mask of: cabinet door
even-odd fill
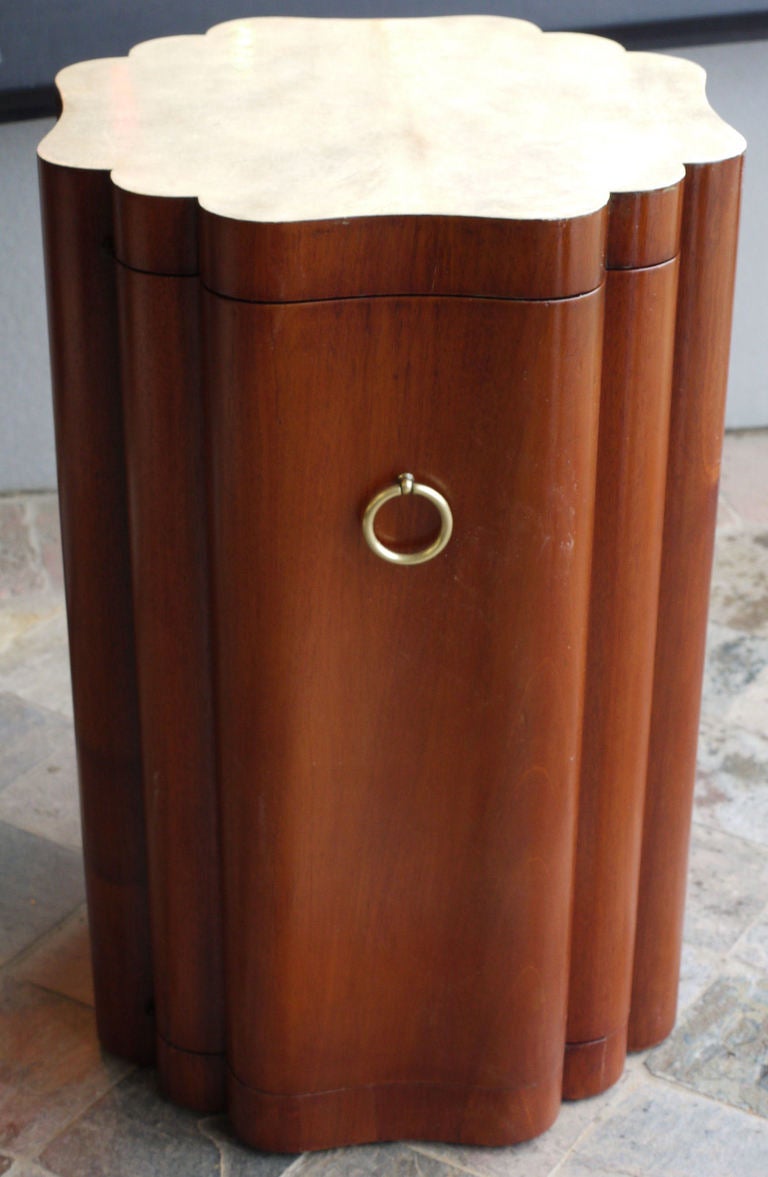
[[[535,1135],[554,1119],[559,1104],[564,1045],[572,862],[586,639],[602,325],[602,292],[548,303],[454,298],[380,298],[283,305],[251,304],[209,296],[205,313],[218,715],[232,1110],[239,1133],[270,1148],[305,1149],[350,1140],[414,1136],[502,1143]],[[387,564],[365,546],[360,519],[369,497],[407,470],[445,495],[454,513],[454,535],[442,555],[415,568]],[[398,499],[380,519],[388,543],[429,542],[438,520]]]

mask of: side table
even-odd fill
[[[238,1134],[261,1148],[290,1151],[401,1137],[505,1145],[541,1133],[555,1118],[561,1099],[597,1094],[619,1078],[627,1051],[659,1042],[673,1025],[723,418],[743,140],[708,108],[700,67],[671,57],[628,53],[610,41],[490,16],[392,20],[248,19],[137,46],[128,57],[85,62],[58,75],[65,114],[39,148],[65,572],[98,1027],[107,1050],[158,1067],[168,1096],[203,1112],[228,1107]]]

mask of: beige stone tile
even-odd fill
[[[192,1113],[169,1103],[160,1097],[153,1071],[134,1071],[63,1130],[40,1155],[40,1162],[58,1177],[209,1177],[219,1177],[230,1170],[222,1164],[223,1154],[208,1132],[200,1130],[198,1118]],[[235,1171],[239,1177],[276,1177],[293,1163],[293,1158],[251,1151],[249,1167]]]
[[[94,1001],[90,949],[86,909],[84,905],[32,949],[11,972],[16,980],[28,982],[93,1007]]]
[[[597,1125],[578,1143],[572,1155],[553,1171],[552,1177],[654,1177],[765,1177],[768,1157],[768,1122],[758,1117],[726,1107],[667,1083],[655,1082],[637,1087],[606,1121]]]
[[[26,597],[63,596],[63,580],[61,542],[57,494],[47,493],[0,496],[0,603]]]
[[[547,1177],[554,1167],[588,1128],[608,1117],[643,1076],[642,1068],[637,1057],[629,1059],[624,1076],[611,1090],[591,1099],[563,1103],[556,1121],[548,1131],[533,1140],[506,1148],[483,1148],[434,1144],[416,1144],[412,1146],[421,1152],[454,1165],[480,1177]]]
[[[58,495],[54,493],[42,493],[29,496],[27,500],[30,540],[36,549],[40,564],[46,575],[50,591],[59,595],[63,594],[63,570]]]
[[[40,565],[36,547],[30,535],[28,501],[28,496],[0,497],[0,602],[34,593],[40,593],[49,587],[47,577]]]
[[[64,717],[6,692],[0,692],[0,791],[29,769],[43,761],[49,754],[53,745],[71,730],[71,722]]]
[[[721,491],[728,505],[733,508],[744,522],[768,526],[768,429],[728,433],[725,439],[721,472]]]
[[[84,898],[84,882],[81,854],[0,821],[0,963],[11,960],[56,926],[82,903]]]
[[[678,997],[678,1017],[692,1004],[717,976],[722,966],[722,955],[685,942],[683,944]]]
[[[70,726],[51,740],[44,758],[19,776],[0,792],[0,820],[63,845],[79,848],[82,844],[79,809],[77,766],[73,732]]]
[[[200,1120],[197,1124],[198,1131],[215,1145],[220,1155],[222,1177],[274,1177],[287,1172],[298,1158],[296,1155],[268,1153],[249,1147],[236,1139],[231,1126],[226,1116],[221,1115]]]
[[[58,617],[63,612],[63,605],[60,599],[49,596],[40,596],[32,597],[27,596],[14,598],[11,602],[2,602],[0,609],[0,656],[13,650],[15,643],[29,638],[38,627]]]
[[[768,683],[768,638],[731,629],[712,622],[708,631],[708,643],[702,704],[702,715],[706,717],[736,722],[759,731],[765,729],[765,718],[756,724],[747,723],[736,717],[740,701],[754,692],[758,684]],[[760,690],[760,694],[764,699],[768,693],[764,684]]]
[[[8,745],[25,737],[29,732],[44,728],[50,713],[27,703],[8,692],[0,691],[0,745],[4,751]]]
[[[744,526],[742,519],[728,501],[723,493],[721,493],[718,500],[717,518],[716,523],[718,535],[737,530],[741,530]]]
[[[629,1170],[604,1167],[596,1161],[592,1160],[588,1161],[581,1159],[574,1154],[564,1159],[563,1163],[551,1171],[550,1177],[631,1177]]]
[[[63,604],[59,604],[47,619],[39,621],[14,640],[6,650],[0,650],[0,680],[5,691],[71,718],[73,712],[69,669],[66,618]]]
[[[718,954],[727,953],[760,915],[765,905],[765,897],[768,892],[768,850],[694,822],[692,835],[684,935],[687,944]]]
[[[697,779],[695,793],[695,819],[698,823],[768,846],[768,734],[747,730],[729,722],[705,718],[701,726],[698,750]]]
[[[60,1131],[114,1084],[128,1069],[127,1064],[102,1056],[96,1037],[93,1011],[80,1004],[27,983],[5,976],[0,982],[0,1150],[33,1157]]]
[[[713,621],[732,630],[768,636],[768,527],[764,530],[747,529],[742,531],[721,533],[717,538],[710,597],[710,616]]]
[[[768,667],[764,667],[752,680],[734,699],[727,711],[727,718],[729,722],[739,727],[759,732],[768,731]]]
[[[402,1144],[376,1144],[316,1153],[306,1154],[294,1165],[287,1177],[459,1177],[466,1172],[447,1162]]]
[[[744,934],[735,945],[731,954],[733,958],[761,971],[763,975],[768,976],[768,905],[756,921]]]
[[[719,1102],[751,1112],[768,1120],[768,977],[731,962],[728,972],[720,977],[701,995],[665,1043],[649,1053],[647,1065],[652,1073],[684,1085]]]
[[[7,1171],[8,1177],[55,1177],[49,1170],[44,1168],[33,1161],[25,1160],[16,1160]],[[0,1169],[0,1175],[4,1171]]]

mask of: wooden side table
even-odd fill
[[[227,1106],[239,1135],[264,1149],[295,1150],[401,1137],[507,1145],[545,1130],[565,1098],[595,1094],[619,1078],[626,1053],[664,1038],[673,1023],[722,426],[743,140],[708,109],[698,66],[500,17],[379,20],[249,19],[138,46],[128,57],[85,62],[58,76],[65,114],[40,148],[61,508],[98,1025],[106,1049],[157,1066],[170,1097],[205,1112]]]

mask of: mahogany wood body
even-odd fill
[[[128,953],[124,1005],[146,1008],[150,977],[139,757],[143,760],[160,1065],[165,1089],[176,1099],[203,1110],[220,1108],[225,1059],[230,1113],[242,1138],[267,1149],[292,1150],[406,1136],[502,1145],[537,1134],[553,1120],[561,1097],[596,1093],[619,1077],[627,1041],[642,1047],[674,1007],[684,872],[722,413],[739,172],[737,161],[692,170],[683,185],[613,198],[609,210],[560,223],[393,217],[267,227],[200,213],[195,201],[112,192],[117,260],[97,251],[112,222],[108,178],[43,164],[55,389],[71,632],[91,608],[110,621],[100,651],[72,663],[76,706],[107,733],[117,689],[131,738],[111,734],[112,758],[131,745],[131,790],[106,765],[89,775],[89,726],[77,716],[89,875],[111,860],[111,805],[127,807],[122,850],[131,868],[134,938],[121,947],[90,889],[95,957]],[[370,496],[406,469],[443,492],[454,507],[455,535],[440,558],[414,569],[387,566],[365,547],[359,519]],[[84,472],[86,501],[109,481],[110,577],[86,561],[88,589],[79,588],[73,553],[90,550],[89,508],[71,505]],[[391,542],[421,542],[435,530],[432,509],[417,501],[389,504],[378,529]],[[104,1044],[131,1058],[133,1036],[102,985],[100,1024]],[[83,309],[92,295],[81,268],[99,274],[99,332],[92,342]],[[131,548],[126,521],[121,410],[125,409]],[[680,583],[697,608],[680,617]],[[652,732],[648,801],[644,787],[649,726]],[[82,227],[64,251],[67,217]],[[682,692],[685,737],[673,725]],[[701,419],[692,389],[705,385]],[[136,663],[143,723],[138,741]],[[673,661],[686,647],[684,680]],[[670,390],[673,443],[667,465]],[[98,430],[109,414],[109,448]]]
[[[706,635],[706,625],[718,498],[743,158],[687,169],[681,233],[680,266],[661,573],[648,761],[648,771],[629,1040],[630,1049],[641,1050],[663,1039],[674,1026],[681,950],[687,864]]]
[[[225,882],[232,1116],[240,1135],[261,1147],[330,1147],[342,1122],[348,1141],[432,1134],[488,1144],[537,1133],[553,1119],[560,1099],[573,843],[592,524],[602,302],[599,292],[553,303],[449,298],[383,298],[272,307],[211,298],[207,382],[211,448],[222,822]],[[455,533],[444,558],[416,568],[391,567],[369,552],[359,522],[367,498],[404,468],[443,491],[454,509]]]
[[[589,655],[586,681],[570,980],[568,1038],[564,1092],[570,1098],[594,1094],[614,1082],[623,1071],[629,1011],[656,625],[678,263],[674,259],[649,268],[609,271],[606,282],[606,311],[589,630]]]
[[[216,789],[211,661],[209,586],[205,507],[204,435],[197,279],[143,274],[118,265],[119,312],[138,675],[140,692],[159,1071],[168,1095],[201,1110],[224,1105],[224,1013],[218,812]]]
[[[135,1062],[150,1062],[154,1055],[152,966],[149,934],[144,813],[128,531],[115,272],[112,239],[112,187],[108,174],[42,165],[40,169],[60,508],[69,629],[69,643],[97,1020],[101,1040],[106,1048]]]

